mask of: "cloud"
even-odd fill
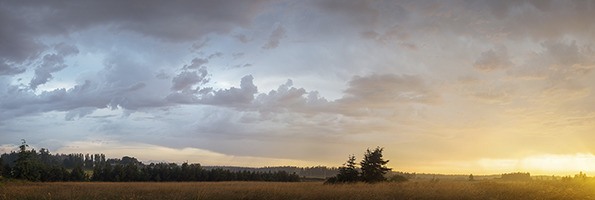
[[[262,112],[287,112],[310,113],[314,113],[324,111],[324,109],[329,109],[324,107],[329,105],[327,100],[322,97],[320,97],[317,91],[307,91],[303,88],[297,88],[293,87],[293,81],[288,79],[285,84],[280,85],[277,90],[272,90],[266,94],[262,93],[257,96],[254,103],[256,108]]]
[[[0,5],[0,24],[12,28],[0,30],[0,72],[0,76],[22,74],[48,46],[42,38],[69,36],[71,33],[83,31],[98,27],[109,27],[110,31],[118,32],[127,31],[149,37],[171,42],[181,42],[198,40],[211,33],[226,33],[237,27],[249,27],[253,18],[262,12],[268,2],[267,0],[252,0],[237,2],[189,1],[174,1],[167,3],[152,1],[135,1],[123,2],[110,0],[98,2],[85,0],[71,3],[57,2],[43,2],[34,4],[29,2],[7,2]],[[45,83],[52,78],[52,74],[65,67],[57,63],[53,64],[49,62],[60,62],[59,56],[46,55],[43,59],[47,64],[37,67],[35,77],[29,85],[33,88]],[[140,2],[143,6],[139,7]]]
[[[246,54],[242,52],[237,52],[239,53],[233,53],[232,56],[233,59],[238,59],[244,56]]]
[[[530,37],[536,39],[548,39],[557,38],[567,34],[586,36],[592,35],[591,33],[583,31],[583,27],[594,25],[594,23],[585,19],[594,16],[590,11],[593,7],[592,3],[577,1],[572,2],[551,0],[553,1],[501,1],[497,2],[489,1],[482,2],[498,20],[496,25],[503,28],[501,30],[508,33],[510,37]],[[480,5],[478,2],[476,5]],[[572,21],[572,23],[567,22]]]
[[[219,57],[223,56],[224,54],[220,52],[216,52],[207,56],[206,58],[194,58],[189,65],[185,65],[181,68],[185,70],[190,69],[195,69],[204,68],[206,63],[207,65],[209,62],[209,60]]]
[[[13,67],[12,65],[7,63],[9,61],[3,60],[1,60],[0,63],[0,76],[5,75],[10,75],[19,74],[25,72],[26,69],[22,68]]]
[[[530,54],[522,65],[511,69],[507,71],[507,75],[512,78],[518,80],[529,80],[541,85],[534,88],[535,98],[545,102],[556,103],[579,99],[587,97],[590,92],[587,86],[591,84],[589,80],[591,80],[592,72],[595,67],[595,59],[589,45],[580,46],[574,41],[545,41],[540,44],[541,49]]]
[[[577,44],[575,40],[569,43],[561,41],[547,41],[541,44],[545,51],[541,53],[542,57],[544,61],[548,62],[550,66],[555,68],[556,70],[567,71],[567,69],[571,73],[585,74],[590,72],[595,66],[595,58],[593,55],[593,50],[591,50],[590,46],[580,47]]]
[[[145,1],[141,2],[131,1],[127,2],[113,1],[79,1],[72,3],[45,2],[37,4],[22,2],[12,2],[3,4],[6,9],[12,9],[16,11],[37,11],[35,17],[29,18],[21,18],[38,30],[42,30],[46,33],[61,34],[103,25],[108,25],[121,30],[128,30],[148,36],[171,41],[186,41],[198,39],[211,32],[226,33],[236,26],[248,26],[253,18],[261,11],[267,1],[257,0],[239,2],[201,1],[174,1],[166,3],[155,1]],[[143,6],[139,7],[140,2]]]
[[[85,113],[89,113],[88,108],[110,108],[114,109],[121,108],[131,110],[136,110],[141,108],[166,106],[166,103],[163,98],[168,90],[167,87],[163,88],[163,82],[166,81],[155,78],[151,71],[146,71],[142,65],[127,58],[122,56],[107,59],[104,68],[100,71],[88,76],[81,76],[79,82],[70,89],[60,88],[49,91],[43,91],[39,94],[32,93],[33,91],[21,88],[17,85],[13,85],[7,82],[3,82],[0,88],[4,88],[0,96],[0,107],[4,109],[0,116],[0,120],[8,119],[30,114],[35,114],[52,111],[69,111],[81,108],[85,108]],[[51,59],[41,64],[47,64],[50,68],[61,64],[60,55],[66,55],[69,53],[59,50],[57,54],[49,54],[51,57],[58,56],[57,62]],[[73,119],[71,116],[66,119]]]
[[[243,43],[247,43],[252,40],[248,38],[249,37],[243,34],[237,34],[233,36],[235,37],[234,38],[238,39],[238,40]]]
[[[470,95],[475,99],[485,103],[492,104],[497,104],[501,105],[510,103],[513,97],[513,93],[512,95],[511,92],[504,89],[500,89],[490,88],[491,89],[480,90],[473,93]]]
[[[276,90],[272,90],[267,93],[257,93],[257,88],[253,83],[253,76],[243,76],[240,88],[232,87],[228,89],[222,89],[213,91],[209,90],[198,95],[186,96],[177,93],[177,98],[184,99],[189,102],[235,108],[241,111],[256,111],[266,113],[279,113],[330,114],[353,115],[355,110],[365,109],[404,108],[409,104],[437,104],[440,100],[440,95],[428,86],[419,76],[387,74],[389,75],[373,75],[361,77],[356,76],[349,82],[349,86],[345,91],[345,96],[334,101],[329,101],[320,95],[318,91],[308,91],[303,88],[297,88],[293,86],[293,81],[289,80],[279,86]]]
[[[210,92],[213,90],[210,88],[203,88],[203,86],[211,80],[207,76],[209,75],[205,67],[201,67],[200,69],[193,71],[183,71],[179,74],[172,78],[172,84],[171,89],[173,92],[166,97],[166,100],[172,103],[189,104],[195,104],[199,102],[199,98],[198,94],[205,94]]]
[[[514,64],[510,60],[507,51],[506,47],[500,47],[496,49],[491,49],[481,53],[480,57],[477,59],[473,65],[475,69],[487,72],[500,70],[509,68]]]
[[[62,43],[54,46],[54,49],[56,53],[44,55],[42,59],[41,64],[36,67],[35,71],[35,75],[31,81],[29,85],[31,89],[35,90],[38,86],[47,83],[52,77],[53,79],[52,73],[57,72],[67,67],[65,63],[64,58],[70,56],[78,54],[79,50],[74,46]]]
[[[203,155],[196,148],[240,156],[285,157],[323,161],[348,154],[350,149],[381,145],[397,145],[403,148],[386,153],[407,160],[435,160],[432,151],[445,150],[456,156],[469,158],[486,152],[494,155],[511,153],[502,146],[468,155],[463,148],[468,141],[507,141],[501,138],[519,138],[514,145],[536,140],[529,133],[541,133],[544,126],[558,128],[544,131],[551,135],[537,138],[546,144],[554,140],[542,139],[560,133],[583,140],[592,129],[587,116],[593,116],[594,54],[592,48],[593,4],[559,0],[543,1],[350,1],[325,0],[292,2],[276,1],[174,1],[165,3],[153,1],[83,1],[73,3],[12,1],[0,4],[0,23],[12,28],[0,30],[0,134],[1,139],[22,137],[75,141],[87,137],[107,137],[122,141],[135,141],[172,149],[172,154],[189,147],[192,153]],[[79,53],[55,46],[61,42],[71,44]],[[533,147],[515,146],[515,151]],[[433,147],[419,149],[422,143]],[[290,40],[292,45],[279,47]],[[135,152],[132,147],[121,150]],[[548,149],[535,147],[537,152]]]
[[[209,80],[207,77],[208,73],[206,69],[206,68],[203,67],[195,71],[184,71],[179,74],[172,79],[172,85],[171,89],[175,91],[179,91],[184,90],[184,91],[193,90],[191,87],[197,84],[204,84],[208,82]]]
[[[79,108],[73,109],[67,112],[65,116],[65,120],[69,121],[73,121],[75,118],[79,118],[79,119],[83,117],[93,113],[97,108],[91,107],[83,107]]]
[[[387,74],[381,75],[373,74],[373,75],[361,77],[362,76],[357,76],[349,81],[349,86],[345,91],[345,96],[341,99],[337,100],[338,102],[349,105],[356,105],[359,107],[380,108],[385,107],[391,107],[397,104],[415,103],[432,104],[439,102],[440,96],[429,87],[421,77],[410,75],[405,75]]]
[[[542,80],[563,82],[569,79],[577,77],[583,77],[590,74],[595,67],[595,58],[589,44],[586,44],[581,46],[575,41],[546,40],[538,45],[542,48],[539,51],[532,52],[526,57],[525,61],[522,65],[509,69],[506,73],[511,77],[529,80]]]
[[[231,67],[232,68],[243,68],[250,67],[253,65],[249,63],[245,63],[247,64],[238,64]]]
[[[0,56],[0,76],[5,75],[11,75],[23,73],[26,69],[21,65],[29,59],[37,57],[37,55],[45,49],[45,46],[34,39],[31,33],[32,33],[34,28],[23,22],[17,17],[19,13],[7,8],[0,6],[0,23],[7,27],[12,27],[0,30]]]
[[[253,76],[247,75],[242,78],[240,84],[240,88],[233,87],[226,89],[217,90],[202,97],[201,102],[206,104],[217,105],[237,106],[250,104],[254,98],[254,96],[258,91],[257,87],[253,83]]]
[[[380,14],[379,9],[375,6],[379,5],[372,1],[366,1],[350,0],[346,1],[334,0],[324,0],[322,1],[313,1],[315,6],[320,9],[333,15],[338,15],[343,22],[349,25],[362,26],[371,26],[375,25],[378,21]]]
[[[286,31],[284,27],[280,25],[276,27],[276,29],[272,31],[271,35],[269,36],[268,41],[262,48],[265,49],[273,49],[278,47],[280,43],[280,40],[286,37]]]
[[[202,58],[194,58],[191,62],[191,64],[190,65],[186,65],[182,68],[185,69],[197,69],[203,67],[203,65],[208,63],[209,61],[208,59]]]
[[[396,25],[386,30],[384,33],[379,33],[375,31],[365,31],[361,33],[361,36],[366,39],[370,39],[384,45],[390,45],[396,43],[405,48],[414,50],[417,49],[417,45],[408,40],[411,38],[410,34],[402,27],[396,26]]]
[[[565,102],[583,98],[590,96],[591,91],[588,87],[583,85],[581,82],[573,80],[564,80],[566,81],[558,80],[550,80],[548,84],[543,88],[539,97],[545,102],[549,104],[560,104],[560,102]]]

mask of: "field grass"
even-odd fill
[[[520,199],[524,200],[539,199],[595,199],[595,182],[553,181],[511,182],[481,181],[472,182],[462,181],[441,181],[437,182],[419,181],[400,183],[362,184],[324,185],[318,182],[284,183],[258,182],[184,182],[162,183],[128,183],[86,182],[44,183],[6,182],[0,183],[0,199],[7,200],[32,199],[38,200],[47,199],[186,199],[325,199],[456,199],[478,199],[499,200]]]

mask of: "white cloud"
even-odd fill
[[[236,106],[240,106],[250,104],[254,98],[254,96],[258,91],[257,87],[253,83],[253,78],[250,74],[241,78],[240,88],[233,87],[226,89],[217,90],[205,95],[200,101],[206,104],[219,105]]]

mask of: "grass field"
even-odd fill
[[[473,182],[461,181],[417,182],[411,181],[403,183],[364,184],[324,185],[319,182],[285,183],[257,182],[214,182],[131,183],[84,182],[80,183],[67,182],[63,183],[42,183],[8,182],[0,183],[0,199],[7,200],[30,199],[40,200],[45,199],[183,199],[421,199],[488,199],[499,200],[520,199],[524,200],[565,199],[595,199],[595,182],[551,181],[512,182],[479,181]]]

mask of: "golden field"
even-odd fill
[[[295,199],[385,199],[482,199],[500,200],[519,199],[525,200],[564,199],[595,199],[595,181],[542,181],[520,182],[482,181],[469,182],[465,181],[440,181],[436,182],[424,181],[412,181],[404,183],[354,184],[325,185],[320,182],[282,183],[262,182],[170,182],[166,183],[146,182],[117,183],[105,182],[67,182],[45,183],[11,182],[0,182],[0,199],[9,200],[29,199],[33,200],[52,199],[126,199],[130,200],[139,199]]]

